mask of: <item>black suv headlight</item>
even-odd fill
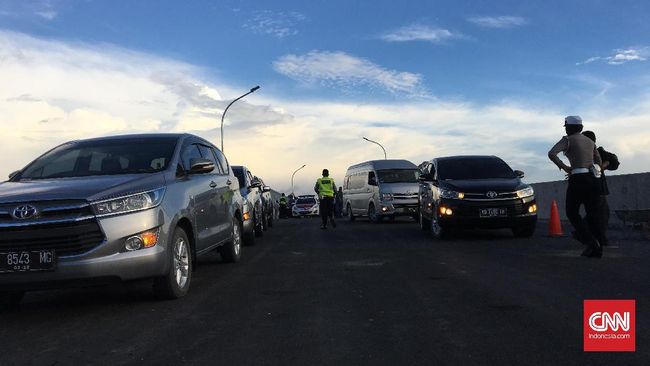
[[[465,195],[464,193],[451,190],[444,189],[440,189],[440,197],[446,199],[463,199]]]
[[[530,186],[529,186],[525,188],[517,191],[516,194],[518,198],[524,198],[529,197],[534,195],[534,191],[532,187]]]
[[[165,188],[164,187],[158,189],[116,198],[91,203],[96,216],[101,217],[115,215],[140,211],[156,207],[160,204],[164,196]]]

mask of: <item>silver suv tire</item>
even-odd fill
[[[176,299],[184,296],[188,293],[191,281],[192,273],[192,252],[189,239],[185,231],[181,227],[177,227],[174,232],[169,248],[170,252],[170,265],[168,273],[164,276],[155,279],[153,287],[154,294],[161,299]]]

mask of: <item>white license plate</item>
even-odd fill
[[[479,217],[503,217],[507,216],[507,209],[505,208],[483,208],[485,209],[480,209]]]

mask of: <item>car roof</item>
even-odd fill
[[[457,156],[452,156],[440,157],[432,159],[432,160],[443,161],[464,160],[469,159],[498,159],[502,160],[500,158],[494,155],[455,155]]]
[[[411,162],[407,160],[401,159],[385,159],[383,160],[373,160],[360,163],[350,166],[348,170],[356,169],[368,166],[376,169],[417,169],[417,166]]]
[[[108,140],[129,139],[135,139],[158,138],[162,138],[169,137],[173,138],[188,137],[194,137],[205,140],[197,136],[191,134],[181,133],[151,133],[149,134],[131,134],[117,135],[97,137],[88,139],[84,139],[69,141],[72,142],[77,142],[100,141]]]
[[[215,145],[206,139],[196,135],[187,133],[146,133],[144,134],[129,134],[106,136],[84,139],[74,140],[67,142],[69,144],[84,143],[96,141],[105,141],[125,139],[145,139],[168,138],[184,139],[188,138],[195,139],[210,145],[216,148],[216,145]]]

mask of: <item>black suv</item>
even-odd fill
[[[431,230],[434,236],[438,238],[447,236],[450,230],[456,228],[511,228],[515,236],[530,237],[535,232],[537,217],[537,208],[533,188],[521,181],[525,173],[519,171],[514,171],[501,159],[495,156],[454,156],[433,159],[419,165],[422,172],[420,178],[419,199],[420,225],[423,230]]]

